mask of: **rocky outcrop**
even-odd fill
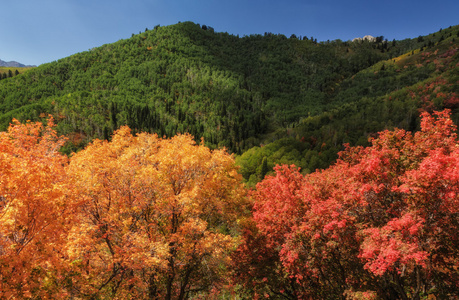
[[[355,38],[351,41],[353,42],[358,41],[364,41],[375,42],[376,40],[376,38],[370,35],[366,35],[362,38]]]

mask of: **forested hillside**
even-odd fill
[[[265,140],[265,145],[251,148],[240,156],[236,161],[241,165],[244,176],[252,185],[263,178],[266,170],[271,170],[277,164],[285,163],[289,164],[293,163],[301,168],[303,173],[307,173],[328,167],[337,157],[338,152],[344,150],[344,144],[369,146],[368,138],[385,129],[401,128],[414,131],[419,130],[419,114],[424,111],[430,112],[447,108],[453,110],[452,118],[455,123],[459,122],[458,108],[459,104],[459,49],[458,26],[432,35],[402,42],[414,48],[402,55],[382,60],[336,84],[336,90],[327,98],[329,102],[322,112],[302,117],[297,121],[279,128]],[[440,39],[436,44],[431,40],[436,38]],[[401,42],[391,42],[396,45]]]
[[[40,120],[52,113],[58,124],[58,133],[70,136],[70,142],[63,148],[67,153],[79,149],[94,138],[109,138],[114,130],[125,124],[137,131],[153,132],[170,137],[180,132],[189,132],[199,140],[202,136],[211,148],[226,146],[231,152],[241,154],[251,149],[239,159],[245,179],[257,182],[263,175],[260,166],[264,157],[269,170],[279,162],[295,162],[307,172],[328,166],[335,158],[343,143],[366,144],[368,135],[388,127],[417,128],[418,108],[456,108],[459,28],[455,26],[429,35],[401,41],[388,41],[379,36],[373,41],[330,41],[318,43],[314,38],[291,36],[270,33],[240,37],[214,31],[210,26],[186,22],[170,26],[156,28],[134,35],[128,39],[105,45],[30,70],[24,74],[0,81],[0,129],[5,130],[13,117],[23,121],[27,119]]]

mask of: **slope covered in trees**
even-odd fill
[[[230,152],[242,154],[237,160],[246,181],[253,185],[278,163],[295,163],[306,173],[329,166],[336,158],[344,143],[355,145],[368,145],[368,136],[383,129],[396,127],[415,131],[419,126],[419,110],[450,108],[453,112],[453,119],[457,122],[459,43],[459,26],[451,27],[429,35],[401,41],[387,41],[381,36],[372,41],[345,42],[337,40],[317,43],[316,39],[268,33],[241,37],[216,32],[210,27],[186,22],[170,26],[156,27],[123,40],[42,65],[16,77],[0,80],[0,129],[5,130],[13,117],[22,120],[41,120],[50,113],[55,117],[58,132],[70,137],[63,150],[67,154],[83,147],[94,138],[108,139],[113,131],[126,124],[136,132],[144,131],[170,137],[178,133],[190,133],[198,140],[203,136],[207,145],[212,148],[225,146]]]
[[[329,166],[337,157],[337,153],[344,149],[342,145],[347,142],[353,145],[368,145],[368,138],[377,132],[385,129],[402,128],[406,130],[419,130],[419,112],[430,111],[448,108],[452,110],[452,117],[455,122],[459,121],[458,109],[459,105],[459,47],[457,33],[449,31],[441,30],[446,38],[439,37],[440,32],[415,41],[424,43],[427,39],[437,37],[441,42],[427,42],[427,46],[416,44],[419,48],[397,57],[381,61],[344,80],[338,85],[335,93],[330,97],[331,101],[324,111],[315,115],[306,116],[284,128],[280,128],[265,141],[274,141],[261,147],[255,147],[244,153],[238,159],[244,176],[252,185],[262,178],[259,167],[265,157],[270,170],[278,163],[291,162],[302,168],[302,172],[306,173]]]

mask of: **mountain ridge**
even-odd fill
[[[0,67],[15,67],[19,68],[28,67],[38,67],[35,65],[25,65],[16,61],[9,61],[7,62],[0,59]]]

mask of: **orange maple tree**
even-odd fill
[[[179,135],[169,139],[162,139],[153,134],[142,133],[134,136],[126,126],[114,133],[111,141],[96,141],[72,157],[68,171],[83,202],[68,242],[69,256],[74,262],[73,291],[80,297],[171,299],[182,299],[213,289],[217,289],[224,278],[228,254],[237,244],[236,233],[237,221],[246,209],[245,191],[231,155],[222,150],[211,150],[195,143],[190,135]]]
[[[47,126],[37,123],[31,123],[21,124],[15,119],[6,132],[0,132],[0,299],[39,297],[46,298],[65,297],[66,276],[65,259],[65,244],[73,209],[72,188],[68,183],[65,168],[68,158],[57,152],[64,142],[63,138],[57,137],[53,127],[53,120],[49,119]]]

